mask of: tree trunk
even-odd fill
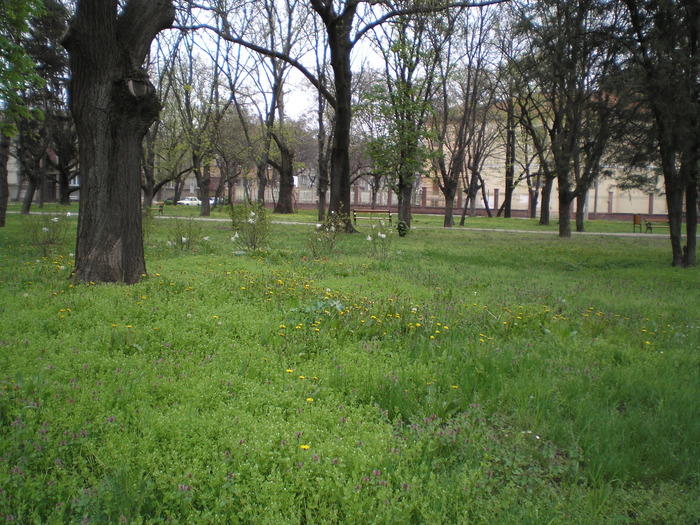
[[[551,195],[553,187],[554,177],[545,177],[545,181],[542,190],[542,201],[540,210],[540,219],[539,224],[545,226],[550,224],[550,209]]]
[[[70,205],[70,178],[64,167],[61,167],[58,176],[59,198],[59,203],[62,205]]]
[[[119,5],[112,0],[79,0],[75,15],[63,43],[70,55],[71,81],[69,87],[71,109],[80,141],[81,176],[80,207],[74,279],[79,282],[138,282],[146,270],[143,249],[141,211],[141,142],[147,130],[160,113],[160,102],[142,65],[156,34],[172,24],[175,12],[170,0],[127,0]]]
[[[22,205],[20,213],[27,216],[30,212],[31,207],[37,187],[37,182],[35,177],[31,176],[32,177],[28,177],[28,186],[24,196],[22,200]]]
[[[293,171],[293,165],[294,153],[280,141],[277,141],[281,156],[280,171],[280,183],[279,198],[274,210],[275,213],[284,214],[290,214],[294,213],[293,195],[294,184]]]
[[[0,133],[0,228],[5,226],[9,197],[8,171],[7,164],[8,166],[10,143],[10,137],[1,132]]]
[[[504,218],[511,218],[512,214],[512,198],[514,190],[515,170],[515,154],[516,148],[515,125],[514,104],[513,99],[509,97],[507,111],[506,149],[505,185],[504,208]]]
[[[677,179],[673,181],[666,180],[666,198],[668,211],[669,227],[672,250],[672,266],[677,267],[683,267],[684,257],[682,246],[682,220],[684,196],[683,188],[678,186]]]
[[[344,16],[327,25],[329,46],[331,58],[331,66],[334,73],[334,83],[336,100],[333,137],[331,153],[330,188],[330,197],[329,212],[346,217],[346,231],[355,231],[349,218],[351,205],[351,188],[349,150],[352,110],[352,95],[350,54],[352,50],[350,35],[351,24],[356,7],[346,7]]]
[[[571,227],[570,210],[572,201],[567,180],[563,180],[561,176],[558,179],[559,186],[558,193],[559,215],[559,237],[563,238],[567,238],[571,237]]]
[[[445,195],[445,209],[444,216],[443,227],[450,228],[454,226],[454,200],[455,196],[454,193],[450,196]]]
[[[155,194],[155,145],[156,135],[154,127],[146,135],[142,144],[143,150],[143,167],[142,165],[144,179],[142,184],[143,188],[143,205],[146,209],[152,205]]]
[[[535,189],[529,189],[529,217],[534,220],[537,216],[537,208],[539,197],[539,192]]]
[[[686,244],[684,254],[684,266],[691,267],[696,265],[696,246],[697,232],[698,210],[698,187],[697,174],[689,180],[686,190]]]
[[[411,201],[413,190],[412,176],[410,177],[403,177],[399,180],[397,196],[398,198],[398,220],[404,222],[409,228],[410,226],[412,217],[411,208]]]
[[[200,216],[205,217],[209,217],[211,213],[210,196],[210,187],[211,183],[210,166],[209,162],[207,162],[202,166],[201,173],[202,173],[199,190],[199,197],[201,201],[200,210]]]
[[[585,227],[584,221],[585,217],[585,209],[587,197],[586,192],[576,198],[576,213],[575,217],[576,231],[579,232],[585,232],[584,226]]]

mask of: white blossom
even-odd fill
[[[378,235],[378,237],[382,239],[386,239],[386,234],[385,234],[381,232],[379,232]]]
[[[174,244],[170,241],[166,241],[168,242],[166,243],[168,247],[170,247]]]
[[[255,218],[250,217],[247,221],[250,224],[255,224]]]
[[[210,239],[210,237],[208,236],[206,236],[202,239],[205,241],[209,241]]]
[[[238,239],[239,235],[238,231],[237,233],[236,231],[235,233],[231,238],[230,240],[234,242]]]
[[[370,241],[371,243],[372,239],[371,235],[368,235],[367,237],[367,241]]]
[[[66,215],[66,217],[70,217],[72,216],[71,212],[67,212]]]
[[[188,239],[186,237],[182,237],[181,240],[182,243],[184,244],[188,242]]]
[[[57,223],[59,221],[58,217],[53,217],[51,220],[51,222]]]
[[[48,229],[50,228],[44,227],[42,228],[42,232],[47,233],[51,230]]]

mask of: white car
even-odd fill
[[[199,206],[201,205],[201,201],[196,197],[192,196],[190,196],[177,201],[177,204],[181,205],[194,206]]]

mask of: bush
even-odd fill
[[[312,259],[318,259],[333,253],[336,251],[338,238],[344,231],[347,218],[340,214],[330,213],[323,223],[317,224],[314,233],[307,238],[305,245]]]
[[[270,222],[267,216],[267,211],[263,205],[256,204],[254,205],[241,205],[233,207],[231,215],[234,234],[231,239],[238,246],[243,249],[251,251],[259,250],[268,244],[270,233]]]
[[[64,242],[69,224],[68,218],[72,214],[69,212],[65,215],[43,213],[30,215],[26,217],[25,228],[26,237],[31,245],[37,250],[38,254],[44,257],[48,256],[59,246]]]

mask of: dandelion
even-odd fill
[[[299,448],[303,450],[309,450],[310,448],[310,446],[305,444],[302,445],[301,444]]]
[[[310,403],[314,401],[313,398],[310,397],[305,400]]]

